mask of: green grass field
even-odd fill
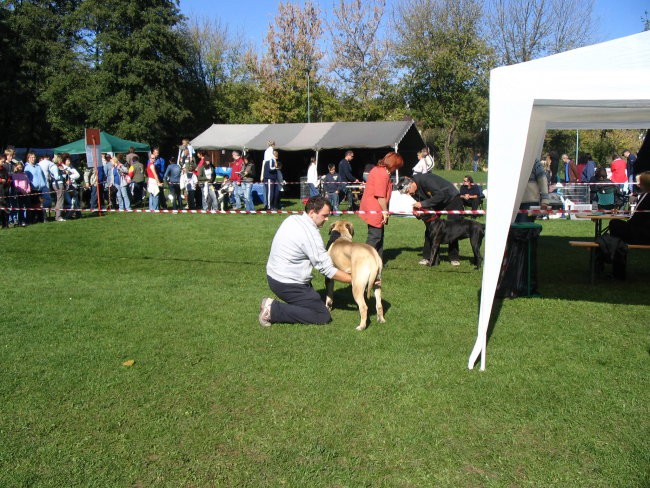
[[[544,297],[499,302],[496,325],[488,345],[487,371],[467,370],[466,363],[475,339],[481,273],[470,266],[468,241],[461,242],[462,266],[453,269],[447,261],[437,268],[418,267],[424,226],[414,219],[392,218],[386,232],[387,267],[382,275],[387,324],[371,323],[366,332],[357,332],[358,315],[348,287],[337,285],[332,323],[326,326],[275,325],[265,330],[258,325],[259,301],[266,294],[265,264],[272,237],[284,216],[122,214],[1,231],[5,279],[0,294],[3,310],[0,325],[0,487],[136,486],[447,487],[646,487],[650,485],[648,293],[650,262],[644,252],[630,253],[628,282],[601,279],[594,287],[588,284],[586,251],[568,247],[568,238],[592,236],[592,222],[546,221],[539,243],[540,291]],[[354,215],[358,241],[365,240],[365,225]],[[317,276],[314,287],[323,291],[323,279]]]

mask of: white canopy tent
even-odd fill
[[[510,225],[514,219],[535,159],[540,157],[546,130],[551,129],[577,129],[650,128],[650,31],[635,35],[582,48],[524,63],[492,70],[490,81],[490,125],[488,186],[490,190],[486,223],[485,257],[476,343],[469,358],[468,366],[471,370],[481,356],[481,370],[485,369],[487,333],[499,274]]]

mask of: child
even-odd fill
[[[196,175],[192,171],[188,171],[184,170],[181,175],[180,183],[180,187],[182,191],[187,204],[187,208],[191,210],[195,209],[195,195],[196,187],[198,183],[198,179]]]
[[[233,193],[235,189],[233,181],[226,176],[225,176],[218,191],[218,205],[220,210],[222,211],[226,210],[226,204],[230,202],[230,198]]]
[[[14,190],[14,194],[16,198],[16,206],[19,210],[14,210],[14,216],[18,216],[14,220],[22,227],[26,227],[27,213],[26,209],[30,203],[30,197],[31,187],[29,178],[23,171],[23,164],[19,162],[14,165],[14,173],[12,176],[12,185]]]
[[[183,138],[182,143],[179,147],[178,157],[177,158],[178,163],[183,167],[188,162],[192,165],[194,165],[195,157],[195,152],[194,148],[190,144],[190,140],[187,138]]]
[[[336,172],[336,168],[335,164],[331,163],[328,166],[329,173],[323,176],[323,188],[326,195],[332,206],[332,212],[338,212],[339,198],[339,193],[341,185],[339,181],[339,176]]]
[[[8,197],[9,197],[11,182],[10,173],[11,165],[6,163],[6,156],[4,153],[0,153],[0,219],[2,228],[8,227],[9,221],[8,214],[4,209],[4,207],[9,207]]]

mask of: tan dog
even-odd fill
[[[370,291],[374,288],[376,303],[377,320],[380,324],[385,322],[381,297],[381,286],[374,283],[381,278],[382,261],[375,249],[368,244],[351,242],[354,232],[353,224],[344,220],[340,220],[331,224],[329,234],[328,252],[337,268],[351,274],[352,280],[352,290],[354,299],[358,306],[361,318],[357,330],[364,330],[367,326],[368,307],[365,300],[366,292],[370,297]],[[333,300],[334,280],[326,280],[326,305],[331,311]]]

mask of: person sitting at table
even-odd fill
[[[607,170],[603,167],[601,167],[596,170],[594,177],[589,181],[590,185],[590,202],[597,204],[599,210],[611,210],[615,208],[619,208],[622,200],[618,187],[607,177]]]
[[[471,207],[472,211],[478,210],[483,197],[481,187],[475,184],[472,177],[467,174],[464,178],[463,183],[459,190],[461,199],[462,199],[464,207]],[[476,216],[472,214],[472,218],[476,218]]]
[[[637,176],[637,183],[640,189],[640,193],[638,197],[638,202],[629,219],[625,220],[612,220],[609,225],[610,235],[619,238],[628,244],[639,244],[650,245],[650,197],[648,194],[650,191],[650,171],[645,171]]]

